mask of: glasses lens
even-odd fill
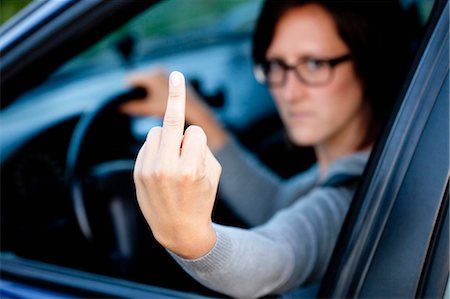
[[[267,80],[269,85],[279,85],[283,84],[285,77],[286,72],[286,68],[283,64],[278,61],[272,61],[267,64]]]
[[[296,70],[297,74],[305,83],[313,85],[324,84],[330,79],[331,75],[331,68],[330,64],[325,61],[322,61],[313,59],[309,59],[301,63],[296,66]]]

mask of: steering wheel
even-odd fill
[[[137,230],[139,210],[136,205],[132,176],[134,161],[133,151],[128,146],[134,142],[123,139],[127,137],[131,139],[129,118],[118,113],[118,105],[128,100],[142,98],[147,94],[143,88],[131,88],[101,102],[93,108],[83,114],[76,126],[70,141],[66,161],[66,177],[70,191],[75,217],[82,234],[90,241],[107,251],[109,255],[119,262],[121,268],[125,267],[132,259],[138,242],[137,237]]]

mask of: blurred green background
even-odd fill
[[[212,13],[223,13],[223,11],[228,9],[234,6],[239,3],[246,2],[252,2],[248,0],[245,0],[213,1],[209,0],[205,1],[197,0],[188,0],[186,1],[179,1],[177,6],[182,6],[177,9],[180,15],[191,14],[195,16],[201,15],[202,11],[210,11]],[[27,5],[34,0],[0,0],[0,24],[2,24]],[[189,9],[196,6],[196,10]],[[186,19],[186,15],[182,18]],[[63,0],[55,0],[58,1],[65,1]],[[168,20],[164,21],[167,22]]]
[[[0,0],[0,24],[2,24],[7,20],[10,18],[20,10],[31,2],[33,1],[31,0]]]

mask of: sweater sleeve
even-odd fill
[[[276,200],[280,199],[276,195],[281,187],[283,180],[270,170],[233,140],[229,140],[227,144],[220,151],[213,153],[222,166],[222,171],[219,189],[220,194],[239,216],[252,226],[261,224],[268,220],[270,216],[274,214],[274,210],[277,205]]]
[[[248,230],[238,228],[215,225],[217,236],[216,244],[208,254],[198,259],[192,260],[184,259],[172,254],[176,260],[187,272],[201,283],[210,288],[233,297],[252,298],[270,294],[278,294],[298,287],[305,282],[311,282],[320,278],[325,271],[341,226],[354,191],[347,188],[318,188],[293,204],[290,208],[281,210],[265,224]]]

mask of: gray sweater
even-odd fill
[[[201,283],[210,288],[233,297],[252,298],[270,294],[279,294],[297,288],[303,284],[319,280],[324,274],[340,229],[356,187],[335,186],[329,182],[348,176],[360,176],[368,159],[368,152],[361,152],[335,161],[322,181],[318,181],[318,167],[314,166],[307,171],[284,181],[271,172],[241,148],[234,141],[230,141],[224,148],[215,154],[223,167],[220,188],[221,194],[238,214],[254,227],[250,229],[244,229],[214,224],[217,236],[216,244],[207,255],[194,260],[184,259],[172,253],[176,261],[192,276]]]

